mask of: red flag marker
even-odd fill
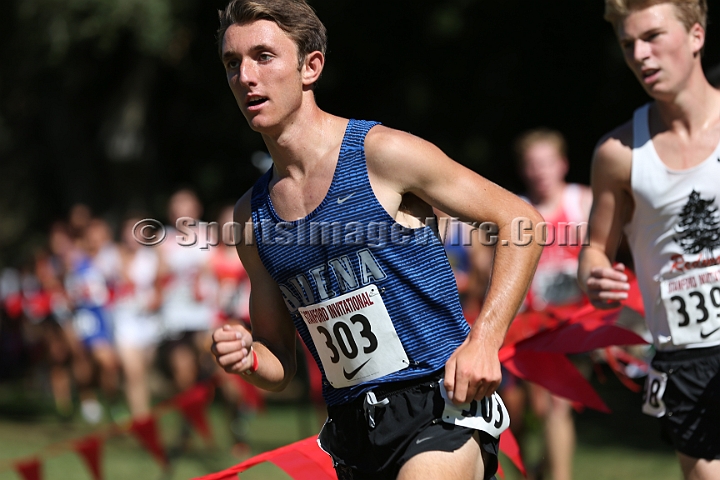
[[[208,404],[210,403],[214,389],[210,383],[204,383],[195,385],[178,396],[173,402],[187,420],[203,437],[206,441],[210,441],[212,437],[206,412]]]
[[[525,477],[527,477],[527,473],[522,460],[518,443],[511,430],[507,429],[501,434],[499,448],[509,458],[522,474]]]
[[[89,436],[74,443],[74,449],[85,462],[92,476],[93,480],[101,480],[103,479],[100,461],[100,452],[102,444],[102,440],[97,437]]]
[[[151,416],[134,420],[130,429],[131,431],[145,448],[164,466],[167,466],[168,461],[163,448],[160,442],[155,418]]]
[[[336,480],[336,475],[329,455],[322,451],[317,444],[317,437],[313,436],[304,440],[258,455],[223,471],[197,478],[193,480],[234,480],[236,475],[260,463],[270,461],[282,469],[296,480]]]
[[[16,463],[15,466],[16,471],[21,475],[24,480],[42,480],[41,462],[36,458],[25,461]]]

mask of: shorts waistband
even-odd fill
[[[439,380],[444,375],[444,368],[431,374],[411,379],[380,384],[369,390],[374,393],[376,398],[383,399],[406,390],[413,388],[417,386]],[[327,407],[330,410],[355,405],[362,406],[367,392],[360,395],[356,398],[346,403]]]
[[[653,360],[662,361],[681,361],[704,358],[713,356],[720,355],[720,345],[704,348],[695,348],[671,351],[660,351],[655,354]]]
[[[431,374],[412,379],[395,382],[391,382],[379,385],[372,390],[378,398],[383,398],[388,397],[419,385],[439,380],[444,375],[444,368]]]

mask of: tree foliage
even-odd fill
[[[141,208],[157,218],[163,218],[165,201],[173,189],[183,184],[197,188],[211,217],[216,208],[239,197],[259,175],[249,158],[263,147],[261,138],[248,129],[226,85],[215,42],[217,11],[226,0],[4,0],[0,5],[0,248],[5,262],[13,261],[39,241],[49,222],[64,215],[71,204],[82,200],[99,213],[118,220],[126,210]],[[602,0],[506,0],[500,3],[475,0],[418,0],[410,1],[310,0],[329,30],[330,45],[325,72],[317,91],[320,106],[339,115],[376,120],[432,140],[454,158],[514,191],[521,188],[513,166],[511,142],[523,130],[541,125],[557,128],[566,134],[570,143],[571,180],[588,182],[591,152],[599,136],[630,117],[632,110],[648,99],[623,63],[612,29],[602,19]],[[710,66],[720,63],[720,32],[711,21],[705,61]]]

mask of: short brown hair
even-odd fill
[[[632,12],[650,7],[655,5],[667,3],[674,5],[677,17],[684,25],[688,31],[697,23],[701,25],[704,30],[707,26],[707,13],[708,11],[707,0],[605,0],[605,14],[604,18],[613,25],[616,29],[619,23]]]
[[[558,131],[547,128],[537,128],[528,131],[520,135],[515,141],[514,148],[518,165],[522,165],[525,153],[534,145],[538,143],[550,143],[555,147],[562,157],[567,157],[567,143],[564,136]]]
[[[277,24],[294,42],[298,49],[298,60],[300,66],[308,54],[315,51],[320,51],[324,56],[327,46],[327,34],[326,29],[313,10],[305,0],[232,0],[224,10],[219,11],[220,26],[217,32],[218,47],[221,55],[223,37],[226,31],[232,24],[240,24],[260,20],[268,20]]]

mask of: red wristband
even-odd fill
[[[256,353],[252,348],[251,346],[251,350],[253,357],[253,362],[251,367],[243,372],[241,372],[245,375],[250,375],[254,373],[258,370],[258,357]]]
[[[253,364],[251,368],[251,373],[255,373],[258,369],[258,357],[254,349],[252,349],[253,359]]]

